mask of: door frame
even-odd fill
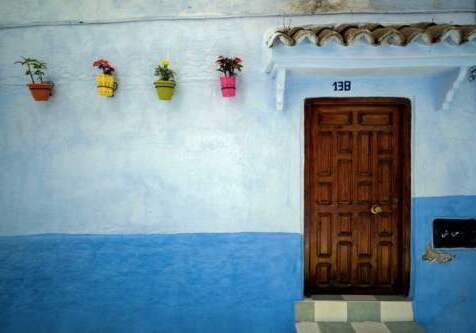
[[[401,218],[402,231],[400,244],[402,253],[400,271],[400,280],[396,287],[397,293],[403,295],[408,295],[410,287],[411,233],[411,109],[411,102],[408,98],[396,97],[321,97],[317,98],[307,98],[304,102],[304,295],[310,295],[307,289],[309,285],[309,239],[310,217],[310,170],[308,160],[308,143],[310,139],[310,130],[311,128],[306,120],[306,116],[311,106],[316,105],[347,105],[351,104],[356,105],[386,105],[399,106],[401,114],[401,150],[400,154],[402,169],[402,173],[401,177],[402,181],[401,188],[402,193]]]

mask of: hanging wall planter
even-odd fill
[[[32,96],[35,101],[48,101],[50,96],[52,96],[52,92],[54,85],[53,83],[32,83],[27,85],[29,88]]]
[[[117,89],[117,84],[113,75],[109,74],[97,74],[96,77],[97,91],[99,96],[113,97],[116,89]]]
[[[230,58],[219,56],[216,62],[220,68],[216,70],[224,74],[220,77],[221,89],[223,97],[232,97],[236,95],[236,79],[237,71],[241,71],[242,67],[242,61],[239,57]]]
[[[113,97],[115,92],[117,88],[117,83],[113,74],[114,68],[110,65],[108,61],[103,59],[99,59],[93,63],[93,67],[97,67],[103,71],[103,73],[96,76],[97,92],[99,96]]]
[[[44,82],[44,78],[46,75],[46,71],[47,67],[46,63],[33,58],[22,58],[24,59],[14,63],[19,64],[25,67],[25,74],[29,76],[32,82],[27,85],[35,101],[47,101],[52,94],[52,92],[54,85],[52,82]]]
[[[220,79],[222,95],[224,97],[232,97],[236,95],[236,76],[221,76]]]
[[[158,80],[154,82],[154,86],[156,87],[157,94],[160,100],[171,100],[173,96],[175,88],[176,83],[174,81],[170,81]]]
[[[175,79],[175,72],[169,68],[170,63],[167,59],[163,59],[160,63],[155,70],[155,75],[160,79],[156,81],[155,80],[154,84],[158,96],[160,100],[171,100],[174,94],[176,84]]]

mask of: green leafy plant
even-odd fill
[[[29,75],[32,82],[33,83],[39,82],[42,83],[44,82],[43,79],[46,75],[47,66],[45,62],[32,58],[28,58],[22,57],[22,60],[16,61],[15,64],[20,64],[25,67],[25,75]],[[35,81],[35,76],[37,79],[37,81]]]
[[[157,76],[159,80],[168,81],[175,81],[175,72],[169,68],[170,63],[167,59],[163,59],[160,63],[155,69],[155,76]]]

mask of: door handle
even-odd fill
[[[377,215],[383,212],[383,208],[377,204],[375,204],[371,206],[370,211],[373,215]]]

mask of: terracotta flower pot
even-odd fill
[[[52,94],[53,86],[55,86],[51,83],[29,83],[31,84],[27,84],[33,97],[35,101],[47,101]]]
[[[102,96],[113,97],[116,89],[117,89],[117,84],[113,75],[109,74],[97,74],[96,79],[97,87],[97,91],[100,96]]]
[[[236,92],[236,76],[221,76],[220,78],[222,94],[223,97],[231,97],[235,96]]]
[[[177,82],[173,81],[158,80],[154,82],[154,86],[156,87],[157,94],[160,100],[171,100],[173,96],[176,84],[176,83]]]

